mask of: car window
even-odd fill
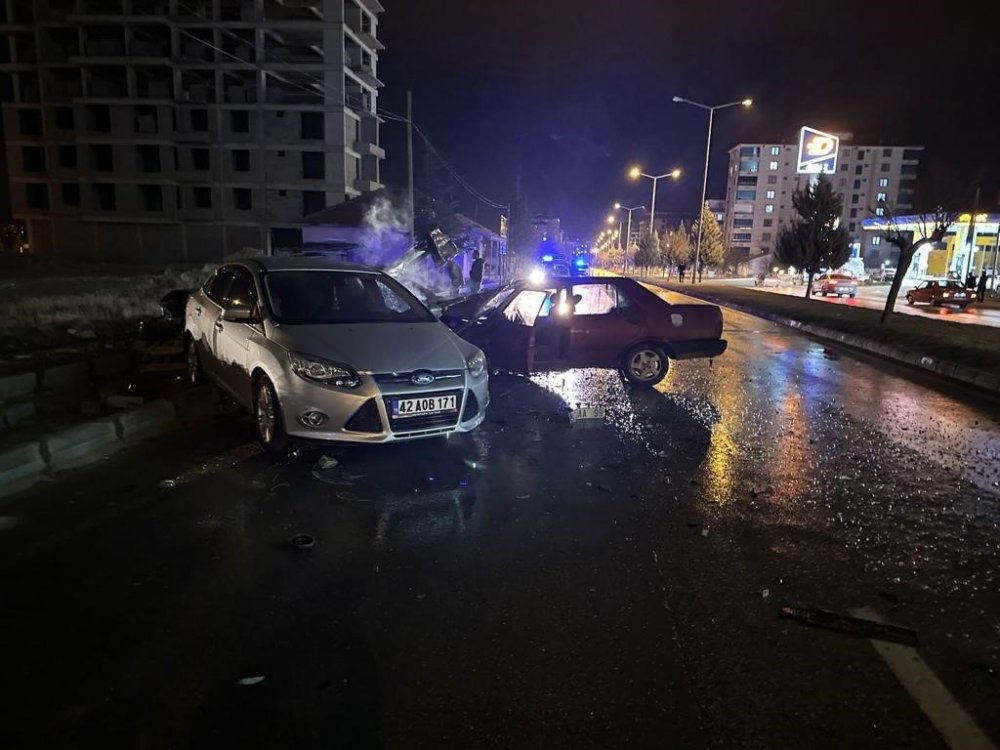
[[[257,312],[257,301],[253,281],[249,272],[243,269],[234,269],[232,282],[225,296],[225,307],[229,308],[238,305],[247,306],[254,316]]]
[[[572,286],[572,295],[579,295],[580,299],[575,308],[575,315],[605,315],[628,306],[628,302],[617,286],[610,284],[592,283],[594,284],[581,284]]]
[[[500,307],[516,293],[516,287],[511,286],[500,290],[476,311],[478,316],[485,315]]]
[[[526,326],[533,326],[543,304],[547,298],[550,292],[538,290],[524,290],[517,294],[504,311],[504,316],[513,323]]]
[[[269,307],[276,321],[283,324],[312,324],[390,322],[432,322],[436,320],[411,292],[388,276],[369,273],[315,270],[311,271],[282,271],[270,272],[263,278]]]
[[[204,288],[205,293],[212,301],[221,306],[224,306],[226,295],[233,278],[231,270],[227,268],[221,268],[216,273],[206,284]]]
[[[924,289],[929,288],[930,284],[930,282],[925,281],[918,285],[917,289]]]

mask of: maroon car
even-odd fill
[[[671,304],[632,279],[613,277],[584,277],[580,278],[550,278],[538,283],[521,279],[506,286],[484,301],[476,300],[452,306],[441,316],[443,321],[462,336],[482,349],[493,367],[520,373],[558,370],[577,367],[617,368],[630,382],[653,386],[666,376],[670,360],[720,356],[728,344],[722,337],[722,312],[717,306],[705,304]]]

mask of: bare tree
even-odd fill
[[[957,212],[938,206],[931,210],[909,216],[907,221],[904,225],[895,211],[884,202],[880,202],[879,207],[884,211],[877,235],[900,251],[896,270],[880,320],[880,324],[885,324],[894,308],[903,279],[908,271],[917,250],[926,245],[940,243],[958,216]]]

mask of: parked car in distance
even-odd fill
[[[814,285],[814,292],[822,296],[835,295],[839,297],[847,295],[852,299],[856,297],[858,282],[856,278],[847,274],[833,273],[824,273],[817,278]]]
[[[487,365],[484,352],[456,335],[432,315],[414,295],[387,274],[365,266],[310,257],[262,257],[225,264],[188,298],[185,315],[185,341],[190,381],[208,377],[255,415],[260,442],[266,450],[280,454],[292,438],[379,443],[471,431],[482,422],[489,399]]]
[[[929,280],[921,282],[918,286],[906,292],[906,302],[911,305],[919,303],[928,304],[934,306],[954,306],[964,310],[975,301],[975,291],[967,288],[958,281],[944,281]]]
[[[518,280],[500,289],[486,301],[455,305],[445,310],[442,320],[459,334],[483,350],[493,367],[523,374],[580,367],[616,368],[632,383],[651,386],[661,381],[668,372],[669,360],[720,356],[728,345],[722,337],[722,313],[718,306],[706,304],[671,304],[636,281],[617,277],[549,277],[542,281]]]

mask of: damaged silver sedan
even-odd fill
[[[310,258],[263,257],[225,264],[199,289],[190,293],[185,312],[185,338],[189,375],[193,383],[206,376],[254,414],[261,444],[270,452],[284,452],[291,438],[378,443],[471,431],[483,421],[488,401],[488,374],[484,353],[441,324],[414,295],[387,274],[361,265]]]

